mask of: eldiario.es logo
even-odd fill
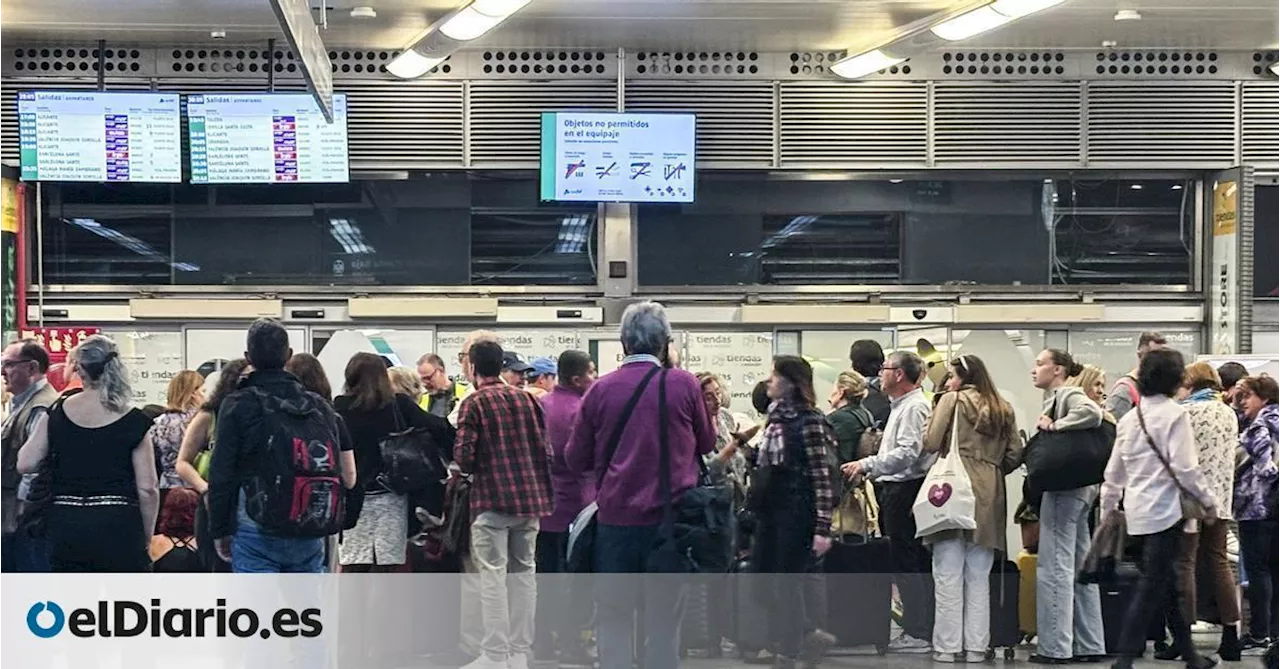
[[[179,638],[232,637],[246,638],[256,636],[266,640],[272,636],[314,638],[323,632],[320,608],[301,609],[282,608],[273,612],[268,625],[263,626],[256,611],[245,608],[227,609],[226,599],[218,598],[213,608],[164,608],[159,598],[150,600],[149,606],[130,600],[98,601],[95,608],[74,608],[66,615],[60,605],[51,601],[34,603],[28,611],[26,622],[31,633],[40,638],[53,638],[65,629],[77,637],[125,638],[142,636]]]

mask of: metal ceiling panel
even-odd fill
[[[1255,174],[1262,176],[1276,176],[1280,170],[1280,106],[1280,85],[1274,82],[1246,82],[1242,84],[1241,97],[1241,162],[1254,166]]]
[[[1152,165],[1201,166],[1230,166],[1235,160],[1237,118],[1236,85],[1231,82],[1197,82],[1142,85],[1131,82],[1088,82],[1086,89],[1088,114],[1087,123],[1087,163],[1091,167]]]
[[[351,170],[423,169],[458,166],[463,159],[463,86],[461,82],[424,80],[408,82],[369,81],[357,83],[340,81],[337,90],[348,95],[348,130]]]
[[[697,165],[701,168],[757,168],[773,166],[775,141],[775,86],[766,82],[717,82],[687,83],[642,81],[626,86],[626,110],[638,112],[684,112],[697,114]]]
[[[482,167],[509,167],[532,168],[537,167],[539,157],[541,112],[554,111],[616,111],[618,87],[613,81],[481,81],[470,83],[467,95],[466,123],[469,154],[464,161],[467,166]]]
[[[1077,166],[1081,160],[1081,86],[1077,83],[1035,82],[1019,83],[961,83],[939,82],[934,84],[933,105],[933,156],[935,166],[966,166],[979,167],[999,163]]]
[[[780,128],[779,142],[781,167],[802,167],[865,166],[872,167],[925,166],[927,157],[927,137],[928,95],[925,83],[833,83],[783,82],[780,86],[779,108]]]

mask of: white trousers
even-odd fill
[[[933,639],[933,650],[943,653],[959,653],[965,651],[987,652],[990,640],[990,575],[994,560],[994,551],[959,539],[949,539],[932,544],[933,575],[935,587],[935,615]]]

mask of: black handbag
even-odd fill
[[[1115,425],[1104,419],[1099,426],[1093,428],[1061,431],[1040,431],[1029,440],[1024,451],[1024,461],[1027,470],[1026,483],[1029,495],[1035,497],[1044,492],[1071,490],[1101,483],[1116,437]],[[1049,415],[1053,419],[1057,412],[1056,398]]]
[[[695,459],[699,467],[698,483],[675,498],[672,491],[670,446],[665,383],[668,372],[664,368],[659,379],[660,490],[666,501],[663,520],[648,556],[646,571],[653,573],[693,574],[698,573],[728,573],[733,563],[734,516],[733,511],[733,490],[730,484],[714,480],[701,456],[695,453]]]
[[[568,573],[589,573],[593,571],[598,504],[593,501],[580,511],[570,525],[566,559],[566,569]],[[642,379],[624,406],[606,447],[605,466],[601,469],[597,482],[597,491],[607,472],[618,447],[623,431],[630,419],[639,400],[650,381],[658,372],[660,368],[655,365]]]
[[[388,490],[398,495],[409,495],[437,484],[448,476],[447,465],[431,433],[425,428],[408,426],[397,405],[393,402],[392,407],[397,429],[378,442],[382,468],[377,480]]]

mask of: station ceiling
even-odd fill
[[[897,28],[953,5],[950,0],[534,0],[528,7],[475,43],[474,47],[626,48],[635,51],[759,51],[826,50],[856,48],[893,37]],[[1106,40],[1120,48],[1169,47],[1236,49],[1275,48],[1279,42],[1280,11],[1275,0],[1068,0],[1063,4],[957,45],[978,48],[1042,47],[1096,49]],[[281,36],[267,0],[219,0],[213,3],[177,0],[0,0],[3,39],[24,42],[91,42],[101,38],[116,43],[169,45],[219,42],[210,36],[210,30],[226,30],[225,42],[241,44]],[[458,5],[459,0],[329,0],[328,26],[321,36],[331,46],[395,49],[407,45],[433,21]],[[359,4],[376,9],[376,18],[352,19],[350,10]],[[1117,21],[1113,18],[1120,9],[1138,10],[1142,20]]]

